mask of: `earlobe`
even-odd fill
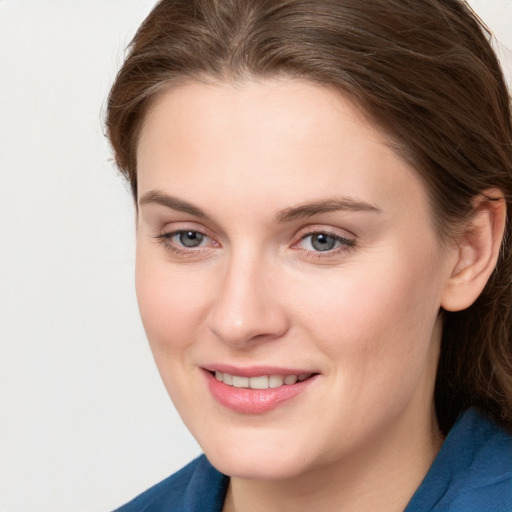
[[[441,306],[448,311],[458,311],[468,308],[476,300],[483,290],[496,265],[504,232],[506,220],[506,204],[502,193],[496,189],[486,190],[474,200],[474,215],[458,239],[457,244],[458,257],[448,280],[443,294]]]

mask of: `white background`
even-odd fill
[[[109,87],[122,58],[127,43],[155,0],[0,0],[0,512],[108,512],[180,467],[200,451],[181,423],[161,384],[148,349],[138,315],[133,284],[134,249],[133,212],[128,188],[113,167],[102,127],[101,113]],[[472,2],[506,47],[512,49],[512,0],[476,0]],[[502,48],[500,52],[512,75],[512,53]]]

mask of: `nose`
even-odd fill
[[[278,279],[275,279],[278,270],[275,266],[261,258],[246,256],[239,258],[232,257],[223,274],[217,282],[217,288],[213,302],[207,317],[207,325],[211,332],[225,343],[232,346],[240,348],[252,346],[256,342],[262,342],[276,339],[284,335],[289,328],[289,322],[282,298],[281,290],[276,289]]]

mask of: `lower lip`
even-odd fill
[[[210,392],[216,401],[225,407],[237,412],[248,414],[261,414],[273,410],[284,402],[292,399],[307,389],[316,379],[316,375],[305,380],[292,385],[283,385],[277,388],[270,388],[262,390],[245,388],[239,388],[225,384],[217,380],[210,372],[205,371]]]

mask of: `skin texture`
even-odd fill
[[[440,310],[445,299],[458,301],[463,279],[454,283],[454,275],[474,261],[470,240],[462,252],[456,244],[441,244],[434,233],[426,190],[417,173],[388,147],[385,139],[349,101],[324,88],[302,81],[268,80],[237,83],[191,83],[163,94],[145,119],[138,147],[137,292],[143,322],[161,377],[182,418],[216,468],[232,477],[224,510],[260,511],[315,510],[402,510],[425,475],[441,444],[433,407],[433,391],[442,325]],[[300,395],[261,415],[230,411],[212,398],[202,368],[225,363],[242,369],[258,365],[298,368],[319,375]],[[313,202],[325,203],[342,199],[351,206],[334,211],[286,214],[290,209]],[[330,251],[316,251],[312,236],[315,232],[341,238]],[[184,248],[179,230],[204,234],[200,246]],[[169,207],[153,199],[171,196],[195,208]],[[483,225],[494,218],[485,211]]]

